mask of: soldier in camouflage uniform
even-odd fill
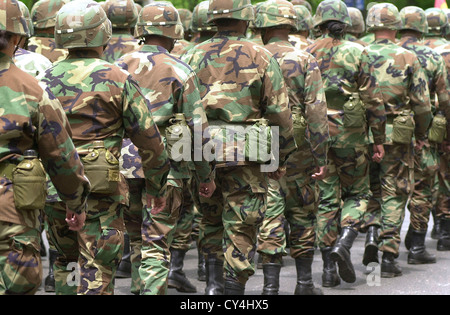
[[[304,50],[305,48],[313,43],[313,41],[310,37],[310,33],[313,27],[312,15],[309,10],[303,5],[295,5],[294,7],[298,18],[297,21],[297,31],[289,35],[289,40],[293,46],[299,49]]]
[[[65,59],[68,54],[68,50],[56,47],[54,36],[55,17],[58,11],[65,3],[69,2],[69,0],[41,0],[36,2],[31,9],[31,16],[34,28],[34,35],[29,39],[28,48],[30,51],[41,54],[48,58],[53,63]]]
[[[69,120],[72,130],[72,137],[86,169],[89,164],[95,169],[106,163],[107,171],[98,175],[86,173],[91,182],[92,189],[88,199],[86,226],[77,236],[65,230],[61,223],[61,211],[64,206],[55,195],[50,194],[45,210],[49,222],[49,233],[60,254],[55,264],[56,292],[62,294],[73,294],[77,287],[70,281],[70,263],[78,261],[77,270],[79,279],[78,294],[113,294],[115,272],[122,255],[124,226],[123,210],[128,204],[128,191],[125,179],[119,172],[119,159],[121,152],[123,138],[128,137],[135,144],[142,159],[142,165],[146,183],[147,205],[153,205],[152,211],[162,211],[166,202],[165,197],[166,181],[169,165],[168,156],[158,130],[148,109],[149,105],[136,82],[129,73],[99,58],[111,35],[111,24],[100,4],[93,1],[86,0],[70,2],[63,6],[57,16],[55,37],[57,45],[69,50],[68,58],[54,65],[45,75],[43,79],[61,103]]]
[[[285,247],[284,222],[286,218],[290,225],[290,254],[295,260],[297,272],[297,284],[294,294],[323,294],[320,290],[314,288],[312,277],[312,267],[315,239],[315,227],[318,193],[315,181],[325,178],[326,171],[328,142],[329,138],[328,131],[327,109],[320,70],[314,57],[308,53],[295,48],[289,41],[289,33],[296,31],[298,26],[295,8],[289,1],[278,0],[271,2],[263,2],[258,9],[255,21],[256,27],[260,29],[265,46],[279,62],[288,90],[290,107],[294,116],[294,133],[299,149],[291,155],[288,160],[286,176],[277,181],[269,179],[268,202],[266,214],[259,232],[259,244],[258,251],[261,255],[264,279],[263,295],[278,294],[281,257],[286,254]],[[305,140],[306,130],[297,127],[303,116],[308,126],[308,141]]]
[[[444,115],[447,121],[447,137],[441,145],[438,151],[439,155],[439,167],[438,176],[439,182],[434,220],[434,226],[432,236],[438,239],[437,246],[438,251],[450,251],[450,151],[448,135],[450,130],[449,126],[450,116],[449,108],[443,108]],[[426,33],[425,44],[432,48],[444,58],[450,83],[450,43],[443,38],[449,25],[447,16],[442,10],[435,8],[425,10],[429,27],[429,33]]]
[[[233,1],[229,0],[209,0],[209,23],[213,22],[218,28],[218,32],[209,40],[197,45],[182,58],[192,66],[200,80],[200,91],[207,113],[213,139],[216,143],[216,190],[211,199],[201,198],[202,221],[200,227],[200,247],[205,256],[207,277],[206,294],[244,294],[246,281],[254,273],[254,258],[257,240],[257,227],[262,222],[267,205],[267,171],[270,177],[278,179],[284,174],[287,157],[296,149],[293,133],[291,114],[288,104],[288,97],[281,71],[276,59],[264,48],[246,39],[245,35],[249,22],[255,17],[250,0]],[[245,145],[253,146],[259,143],[250,141],[246,142],[244,128],[263,128],[265,122],[262,118],[267,119],[270,126],[278,126],[279,134],[275,130],[272,142],[279,144],[279,150],[272,150],[273,154],[279,154],[279,160],[269,165],[261,165],[266,159],[244,158],[243,148],[248,155],[253,152],[244,149]]]
[[[139,48],[139,42],[132,34],[132,30],[133,30],[139,13],[133,0],[107,0],[102,6],[106,13],[109,20],[111,21],[113,29],[112,37],[104,51],[102,59],[112,63],[122,56]]]
[[[351,27],[348,27],[347,30],[346,34],[345,39],[351,41],[356,42],[364,46],[367,46],[368,44],[360,39],[361,37],[365,32],[365,23],[364,18],[361,11],[357,8],[353,7],[348,7],[348,11],[351,21]]]
[[[295,6],[300,5],[304,6],[308,10],[311,15],[312,13],[312,7],[311,5],[308,1],[304,0],[291,0],[290,2]]]
[[[410,223],[407,235],[405,239],[405,245],[409,251],[408,258],[408,263],[412,264],[427,263],[435,263],[436,257],[425,250],[425,238],[428,227],[428,223],[431,210],[434,206],[434,191],[438,184],[437,173],[439,166],[439,158],[438,149],[442,140],[432,136],[436,126],[427,132],[432,133],[421,150],[414,154],[414,172],[415,184],[412,197],[408,206],[410,213]],[[449,85],[447,69],[443,57],[432,49],[423,44],[423,35],[427,32],[428,24],[426,15],[423,9],[413,6],[407,6],[400,11],[403,26],[400,32],[401,37],[398,44],[416,54],[428,80],[433,115],[438,119],[449,105]],[[441,132],[446,132],[444,127]]]
[[[190,28],[193,13],[190,10],[186,9],[178,9],[178,11],[183,27],[184,33],[184,37],[180,39],[175,42],[175,45],[171,52],[171,54],[179,58],[186,52],[186,50],[192,47],[191,40],[193,39],[192,36],[192,32]]]
[[[403,220],[406,203],[413,190],[413,173],[414,169],[413,152],[413,133],[414,133],[417,152],[422,149],[431,117],[431,109],[427,79],[416,54],[395,44],[396,33],[402,26],[402,21],[397,8],[391,4],[384,3],[374,5],[369,11],[366,22],[367,29],[375,34],[376,40],[366,48],[370,58],[370,65],[374,69],[373,73],[381,89],[387,116],[387,129],[385,147],[385,157],[376,172],[370,175],[379,177],[381,191],[380,202],[381,208],[380,233],[378,241],[379,250],[383,252],[381,267],[381,277],[393,277],[403,274],[395,259],[399,255],[400,231]]]
[[[183,38],[183,28],[176,9],[170,4],[166,2],[153,2],[142,9],[136,27],[136,35],[143,40],[144,44],[139,51],[127,54],[118,60],[117,64],[130,72],[140,85],[145,96],[153,105],[151,110],[156,123],[161,130],[169,130],[173,116],[177,113],[183,114],[193,136],[194,134],[194,124],[199,124],[202,132],[207,126],[206,115],[203,108],[198,88],[198,80],[193,70],[187,65],[169,54],[175,40]],[[170,248],[177,222],[180,217],[183,203],[183,191],[188,189],[187,185],[192,175],[186,162],[179,161],[171,154],[171,168],[168,178],[167,200],[171,200],[163,212],[156,214],[146,211],[141,215],[142,227],[142,239],[141,260],[139,273],[142,283],[141,294],[166,294],[168,285],[169,262],[172,273],[172,285],[181,291],[195,293],[196,289],[189,281],[182,270],[185,253],[190,248],[188,243],[182,248]],[[204,159],[194,161],[195,169],[195,174],[200,182],[200,191],[208,186],[212,194],[214,184],[212,168]],[[139,172],[139,156],[131,153],[137,151],[132,147],[127,146],[124,150],[129,153],[124,154],[124,169]],[[135,209],[136,216],[143,209]],[[131,160],[138,163],[125,163]]]
[[[369,182],[368,128],[373,133],[375,141],[373,159],[380,162],[384,154],[383,143],[385,139],[385,112],[379,87],[373,75],[373,70],[369,65],[368,55],[360,44],[344,40],[345,29],[351,22],[346,5],[340,0],[328,0],[321,2],[314,17],[314,26],[319,28],[323,35],[305,50],[317,58],[322,75],[328,108],[328,119],[331,139],[328,154],[328,176],[323,180],[318,182],[320,190],[317,229],[318,246],[321,250],[324,263],[323,286],[330,287],[338,285],[341,280],[337,277],[335,262],[338,264],[340,277],[346,282],[352,283],[356,281],[355,271],[351,259],[350,250],[361,226],[370,195]]]
[[[21,294],[33,294],[40,288],[42,277],[41,257],[39,253],[40,247],[41,223],[40,218],[45,199],[45,172],[48,173],[55,187],[65,204],[63,216],[67,219],[66,227],[74,232],[81,229],[85,221],[86,197],[89,192],[89,183],[84,175],[83,168],[74,145],[70,138],[70,129],[69,124],[59,102],[49,91],[45,85],[15,66],[12,59],[15,50],[20,41],[29,36],[29,31],[18,2],[14,0],[7,0],[0,3],[0,54],[2,110],[0,132],[1,136],[0,173],[1,190],[0,229],[0,266],[2,273],[0,280],[0,295]],[[28,177],[27,183],[32,175],[41,177],[41,182],[30,186],[20,184],[19,175]],[[25,150],[34,149],[39,155],[40,160],[24,160]],[[27,200],[27,195],[43,199]],[[30,205],[26,201],[34,201]]]

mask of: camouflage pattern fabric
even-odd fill
[[[41,54],[47,58],[53,63],[63,60],[67,57],[68,53],[68,49],[57,48],[55,41],[53,37],[54,36],[48,37],[39,36],[38,34],[30,38],[28,45],[28,50],[35,53]]]
[[[113,32],[112,36],[106,47],[101,58],[111,63],[113,63],[122,56],[139,48],[139,44],[138,40],[133,37],[129,32],[124,31],[123,33],[119,33],[114,31]]]
[[[13,60],[18,68],[39,79],[44,75],[44,72],[52,66],[52,62],[44,56],[40,54],[34,53],[24,49],[20,48],[16,51]]]

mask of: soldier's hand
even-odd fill
[[[65,220],[69,226],[69,229],[73,231],[80,231],[83,227],[85,223],[86,218],[86,214],[87,213],[83,212],[80,214],[78,214],[68,209],[66,211],[66,218]]]
[[[373,147],[374,155],[373,153],[372,160],[378,163],[380,163],[384,157],[385,154],[384,147],[382,144],[378,145],[374,144]]]
[[[161,212],[166,206],[166,198],[164,197],[157,197],[150,195],[147,194],[147,208],[148,206],[151,210],[151,214],[155,215]]]
[[[316,167],[316,173],[314,173],[311,177],[316,180],[321,180],[325,178],[327,173],[327,168],[326,166]]]
[[[214,180],[212,180],[208,183],[200,183],[199,188],[199,193],[202,197],[209,198],[211,197],[214,192],[216,188],[216,186]]]

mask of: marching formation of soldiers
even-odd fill
[[[389,3],[378,3],[368,8],[367,15],[339,0],[323,0],[314,13],[306,0],[269,0],[252,5],[251,0],[209,0],[200,2],[193,11],[174,7],[168,0],[137,4],[132,0],[38,0],[30,10],[19,0],[5,0],[0,3],[0,172],[0,294],[35,294],[44,280],[45,291],[63,295],[113,295],[115,277],[131,277],[131,294],[164,295],[170,287],[186,293],[198,292],[182,270],[185,256],[194,241],[198,252],[198,280],[206,282],[205,295],[244,295],[246,284],[258,266],[264,273],[263,295],[278,295],[283,259],[288,253],[295,261],[297,276],[294,295],[322,295],[322,291],[312,280],[313,253],[319,249],[323,260],[322,287],[332,287],[357,281],[350,250],[359,233],[366,234],[362,264],[380,263],[382,277],[401,277],[402,269],[397,262],[405,210],[410,212],[410,224],[404,241],[408,252],[408,264],[433,264],[437,258],[425,249],[425,237],[433,215],[433,235],[439,251],[450,251],[450,116],[450,22],[450,13],[437,8],[398,7]],[[49,242],[49,274],[44,278],[41,261],[44,232]]]

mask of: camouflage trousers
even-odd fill
[[[59,255],[54,264],[54,270],[56,294],[105,295],[114,295],[114,279],[117,268],[123,253],[124,238],[123,213],[123,205],[116,203],[99,202],[94,200],[88,200],[88,213],[85,225],[79,233],[69,230],[65,221],[65,203],[48,203],[44,209],[46,216],[49,236]],[[103,213],[103,215],[93,215],[89,213]]]
[[[437,217],[446,219],[450,220],[450,153],[440,153],[440,165],[438,173],[439,185],[439,191],[437,201],[436,209],[436,213]]]
[[[42,277],[42,266],[40,252],[40,230],[8,222],[0,221],[0,295],[34,295],[41,285]]]
[[[167,278],[170,266],[170,247],[172,242],[175,229],[180,216],[183,200],[183,194],[184,188],[182,179],[169,179],[167,184],[166,203],[166,208],[158,214],[152,215],[149,208],[143,213],[142,228],[142,237],[141,262],[139,272],[142,282],[141,295],[160,295],[167,294],[168,283]]]
[[[364,215],[367,209],[368,201],[370,196],[369,177],[369,165],[368,150],[366,147],[346,148],[338,148],[330,147],[328,154],[328,170],[326,178],[318,182],[319,190],[319,201],[317,219],[317,244],[319,248],[332,247],[337,239],[341,228],[348,226],[358,231],[363,222]]]
[[[439,166],[439,158],[437,148],[433,146],[427,147],[424,146],[422,150],[414,152],[414,187],[411,199],[408,206],[410,213],[410,226],[416,231],[421,231],[426,232],[428,228],[428,224],[430,216],[431,210],[434,206],[436,198],[436,193],[438,184],[437,173]]]
[[[224,260],[224,272],[227,279],[238,282],[245,285],[248,279],[255,272],[254,258],[256,250],[258,226],[262,223],[267,205],[267,190],[266,175],[260,171],[260,165],[258,165],[216,168],[216,189],[211,198],[200,198],[200,210],[202,215],[200,227],[199,245],[206,259],[212,258]]]

